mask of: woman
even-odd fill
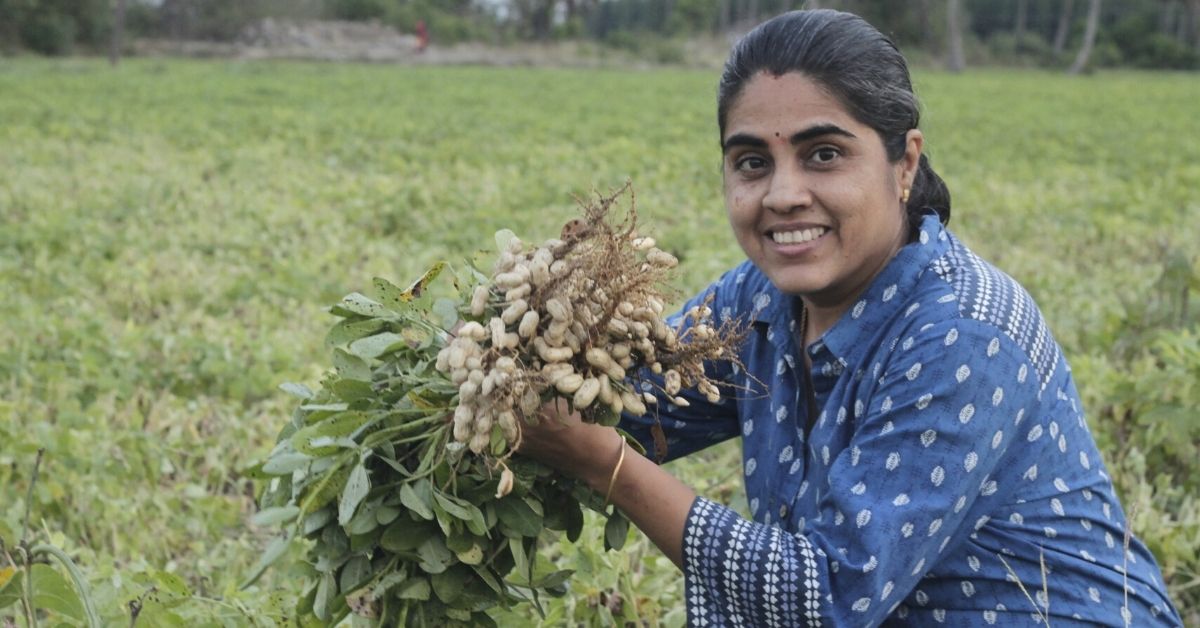
[[[739,393],[714,405],[695,395],[686,407],[660,403],[670,459],[740,434],[752,522],[702,497],[648,459],[634,453],[614,431],[566,415],[526,431],[523,451],[581,479],[610,499],[684,571],[690,625],[976,625],[1045,622],[1055,625],[1180,625],[1152,556],[1138,540],[1125,537],[1126,522],[1084,418],[1069,370],[1029,295],[1010,278],[974,255],[944,227],[950,216],[950,195],[923,155],[917,105],[904,59],[889,40],[858,17],[833,11],[799,11],[768,20],[736,44],[720,82],[718,107],[726,207],[733,232],[748,258],[684,308],[710,297],[717,316],[750,320],[749,336],[740,354],[743,368],[715,364],[713,374]],[[624,427],[649,446],[651,421],[626,419]]]

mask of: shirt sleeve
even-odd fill
[[[684,533],[684,573],[690,625],[839,626],[873,626],[881,623],[946,551],[986,524],[997,486],[990,476],[1005,459],[1022,416],[1036,404],[1037,384],[1025,353],[1008,338],[987,325],[969,320],[954,320],[931,325],[907,340],[880,367],[881,378],[863,384],[873,386],[849,411],[857,424],[849,445],[831,462],[829,487],[819,506],[819,515],[801,526],[798,534],[747,521],[729,509],[700,497],[693,503]]]
[[[723,395],[720,402],[712,403],[703,395],[692,389],[681,390],[677,396],[686,400],[686,405],[676,404],[661,391],[663,381],[661,375],[655,375],[647,369],[639,373],[643,392],[650,392],[658,399],[658,403],[649,405],[647,413],[639,418],[624,413],[619,427],[639,441],[653,460],[667,462],[740,435],[736,404],[732,397],[733,367],[731,361],[706,361],[705,374],[717,384]],[[694,306],[702,306],[706,304],[716,312],[715,323],[720,324],[724,319],[736,316],[736,285],[733,279],[736,269],[727,273],[700,293],[685,303],[679,311],[667,318],[667,324],[682,331],[693,324],[683,315]],[[654,433],[661,429],[657,438]]]

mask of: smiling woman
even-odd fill
[[[904,152],[899,160],[890,160],[875,130],[853,118],[829,92],[808,76],[793,72],[777,76],[761,71],[746,82],[736,103],[728,110],[723,144],[726,205],[735,236],[751,261],[784,293],[805,295],[813,338],[827,330],[905,243],[909,235],[901,198],[912,185],[919,160],[923,138],[919,130],[907,131]]]
[[[647,458],[633,454],[611,429],[583,423],[566,411],[546,409],[560,418],[526,430],[522,452],[554,465],[608,496],[683,570],[691,625],[1010,625],[1015,622],[1062,625],[1179,626],[1154,558],[1140,541],[1127,535],[1128,525],[1085,420],[1071,372],[1029,294],[1011,278],[975,255],[944,226],[950,215],[950,195],[925,158],[917,105],[904,59],[889,40],[853,14],[800,10],[766,21],[737,44],[722,76],[718,109],[726,203],[732,231],[748,258],[683,307],[710,305],[720,318],[748,320],[749,332],[737,365],[713,364],[708,375],[738,393],[715,404],[699,395],[659,400],[657,418],[624,417],[623,427],[648,447],[661,427],[669,460],[739,435],[743,439],[744,474],[752,521],[700,496]],[[679,328],[690,323],[678,315],[670,321]]]

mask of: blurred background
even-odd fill
[[[1200,0],[821,0],[371,0],[0,0],[0,50],[51,55],[82,54],[176,54],[196,56],[277,57],[435,62],[588,64],[613,60],[708,66],[720,62],[731,38],[769,16],[794,8],[836,8],[860,14],[892,37],[914,61],[960,69],[968,65],[1012,65],[1032,67],[1194,69],[1200,68]]]

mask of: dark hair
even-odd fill
[[[893,42],[857,15],[831,10],[802,10],[785,13],[762,23],[738,41],[727,60],[718,90],[718,123],[723,138],[728,113],[747,81],[762,70],[776,76],[792,72],[801,73],[821,85],[840,101],[856,120],[874,129],[882,139],[888,158],[895,162],[905,153],[907,132],[918,127],[920,113],[905,59]],[[922,153],[906,209],[909,225],[915,230],[923,214],[933,209],[945,224],[950,218],[950,194],[945,184],[932,168],[927,157]]]

